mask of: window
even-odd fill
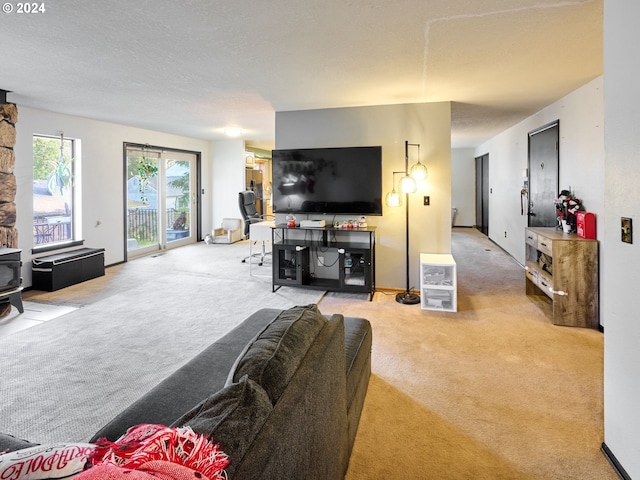
[[[33,140],[33,241],[34,249],[45,249],[52,246],[64,246],[75,241],[77,233],[75,199],[77,183],[79,141],[67,138],[62,134],[58,137],[34,135]]]

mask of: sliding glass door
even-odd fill
[[[128,258],[151,253],[155,251],[181,246],[197,241],[197,207],[196,203],[197,165],[198,155],[195,153],[169,150],[137,145],[125,145],[126,183],[126,242]]]

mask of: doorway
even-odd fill
[[[488,237],[489,234],[489,195],[490,191],[489,182],[489,154],[487,153],[475,159],[476,163],[476,228]]]
[[[199,208],[197,191],[199,164],[199,153],[165,149],[143,145],[125,144],[125,205],[126,259],[197,242],[199,227]]]
[[[529,132],[529,188],[528,227],[552,227],[557,226],[557,215],[554,202],[558,195],[559,181],[559,120]]]

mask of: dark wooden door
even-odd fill
[[[559,149],[559,122],[555,121],[529,133],[529,192],[528,223],[529,227],[552,227],[557,225],[557,215],[553,201],[558,195]]]
[[[489,154],[484,155],[476,158],[476,228],[488,237],[489,231]]]

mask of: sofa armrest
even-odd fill
[[[271,414],[246,455],[234,465],[235,472],[230,476],[236,480],[263,478],[272,478],[316,480],[337,479],[344,477],[348,464],[348,445],[344,335],[344,324],[342,315],[334,315],[319,333],[289,384],[276,403]]]

